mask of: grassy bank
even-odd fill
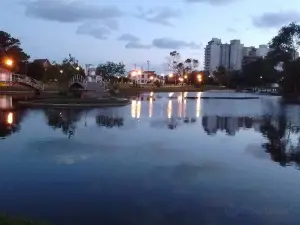
[[[5,215],[0,215],[0,225],[47,225],[44,223],[38,223],[27,220],[16,218],[12,218]]]

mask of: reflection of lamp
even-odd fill
[[[13,125],[13,113],[10,112],[7,117],[7,124],[11,125],[12,123]]]
[[[168,115],[169,120],[172,116],[172,100],[169,100],[168,105],[167,111]]]
[[[196,117],[199,118],[200,116],[200,106],[201,94],[203,93],[199,92],[197,94],[196,111]]]
[[[153,109],[153,100],[154,99],[150,98],[149,103],[149,117],[152,117]]]
[[[139,119],[140,118],[141,108],[141,102],[140,99],[137,103],[136,112],[137,110],[136,117],[137,118]]]
[[[132,118],[135,118],[136,116],[136,100],[132,100],[131,109],[131,114]]]

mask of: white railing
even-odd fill
[[[74,75],[69,83],[69,87],[70,86],[75,83],[84,83],[82,84],[91,83],[96,83],[100,84],[106,88],[108,86],[108,82],[103,80],[104,79],[97,79],[99,80],[95,79],[94,81],[90,81],[85,77],[81,75],[75,75],[75,77]]]
[[[12,74],[12,78],[11,82],[15,82],[25,84],[34,88],[38,90],[39,90],[43,91],[44,89],[44,84],[41,82],[25,75],[17,74]]]

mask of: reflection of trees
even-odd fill
[[[266,152],[270,154],[273,161],[278,163],[282,166],[287,166],[291,165],[295,163],[299,169],[300,167],[300,138],[299,133],[300,129],[299,124],[293,124],[292,121],[287,120],[287,118],[283,112],[281,115],[276,118],[273,118],[269,116],[264,117],[262,126],[261,127],[261,133],[267,138],[268,142],[262,145],[266,151]],[[297,139],[296,143],[292,140]]]
[[[116,118],[108,116],[100,115],[99,114],[96,118],[96,124],[101,127],[113,128],[114,127],[119,127],[123,126],[124,119],[122,118]]]
[[[205,131],[208,135],[212,135],[217,133],[219,130],[223,132],[224,131],[229,135],[235,135],[238,130],[245,128],[249,129],[251,128],[257,123],[260,121],[254,118],[246,117],[236,117],[208,116],[203,116],[202,119],[202,125]]]
[[[13,111],[0,111],[0,138],[4,138],[11,135],[16,132],[20,131],[21,127],[20,123],[21,123],[26,114],[26,111],[24,110],[15,110]],[[9,121],[9,117],[9,113],[11,117]]]
[[[70,138],[74,135],[76,127],[76,123],[80,120],[82,114],[82,110],[60,109],[48,109],[44,111],[47,118],[47,124],[54,129],[61,129],[63,133],[63,134],[68,135],[69,139]]]

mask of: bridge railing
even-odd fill
[[[87,81],[89,80],[85,77],[80,75],[75,75],[75,77],[74,75],[69,83],[70,86],[75,83],[96,83],[100,84],[104,87],[107,88],[108,84],[108,82],[107,82],[102,79],[98,79],[100,80],[95,79],[94,81]]]
[[[25,75],[17,74],[13,74],[12,77],[12,82],[22,83],[32,87],[39,90],[44,90],[44,84],[40,81],[34,79]]]

